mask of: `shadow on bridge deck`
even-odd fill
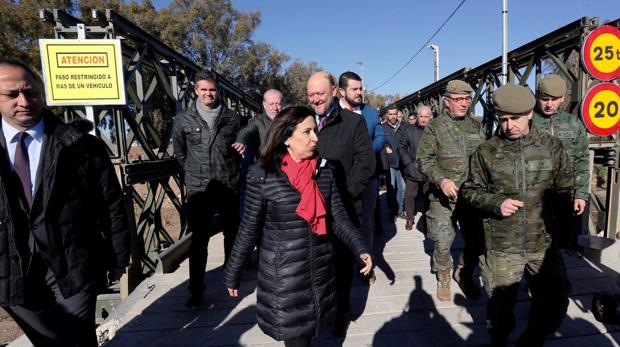
[[[376,236],[375,245],[377,283],[369,287],[356,278],[352,292],[353,320],[346,339],[334,338],[327,328],[321,336],[313,341],[313,346],[477,346],[490,344],[484,321],[486,296],[474,301],[466,300],[453,281],[454,301],[446,303],[435,300],[435,277],[430,271],[430,251],[433,245],[420,230],[406,231],[402,219],[395,224],[384,222],[383,233]],[[223,255],[222,236],[218,235],[211,239],[206,283],[205,304],[201,309],[186,309],[183,305],[187,295],[187,261],[175,273],[154,276],[143,283],[116,312],[118,319],[107,323],[119,325],[115,336],[104,346],[284,346],[262,333],[256,324],[255,285],[257,265],[254,261],[244,272],[239,298],[230,298],[221,282]],[[593,319],[590,308],[593,294],[607,290],[610,277],[585,260],[573,255],[566,254],[565,259],[573,287],[568,314],[558,332],[546,342],[547,346],[620,346],[620,327],[603,325]],[[524,287],[520,292],[515,312],[518,324],[511,338],[512,343],[525,328],[529,307],[528,294]],[[463,241],[457,240],[453,248],[453,257],[458,255]]]

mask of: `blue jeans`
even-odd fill
[[[391,206],[392,212],[400,214],[404,211],[405,181],[401,174],[400,170],[394,168],[390,168],[390,183],[387,188],[388,198],[388,206]]]

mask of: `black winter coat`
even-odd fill
[[[336,304],[334,258],[332,242],[334,235],[346,243],[356,255],[369,253],[369,248],[360,232],[347,217],[334,180],[334,168],[329,164],[319,169],[315,179],[324,198],[328,217],[328,235],[319,236],[311,231],[308,223],[294,212],[300,201],[300,193],[291,186],[285,174],[266,173],[256,165],[250,169],[247,177],[246,198],[244,214],[229,261],[224,272],[224,285],[229,288],[238,288],[244,263],[257,241],[261,236],[257,296],[257,318],[259,326],[266,334],[279,341],[299,337],[317,336],[321,328],[333,320]]]
[[[18,178],[11,169],[6,147],[0,149],[0,306],[24,304],[24,275],[28,252],[27,239],[31,232],[39,253],[56,278],[63,297],[67,298],[77,293],[87,285],[104,283],[106,270],[128,266],[130,251],[128,224],[125,205],[117,176],[104,146],[98,139],[60,122],[52,113],[45,113],[45,135],[41,152],[35,193],[29,216],[24,207],[25,201]],[[2,146],[7,145],[2,135]]]
[[[175,156],[185,173],[185,184],[190,192],[204,190],[211,180],[215,180],[238,192],[240,158],[236,150],[231,147],[235,140],[240,129],[240,118],[238,114],[223,105],[215,123],[214,129],[210,129],[198,112],[194,101],[191,106],[177,114],[174,120],[173,131],[173,144]]]
[[[417,169],[416,163],[416,152],[424,130],[417,125],[413,125],[406,128],[401,136],[397,151],[402,169],[404,179],[419,182],[423,182],[427,180],[427,176]]]
[[[373,176],[376,170],[375,155],[373,148],[373,143],[368,131],[365,119],[358,114],[336,107],[332,112],[318,135],[317,151],[319,156],[333,163],[336,167],[336,178],[338,185],[341,189],[342,198],[348,202],[360,199],[369,181]],[[333,102],[338,103],[337,98]]]

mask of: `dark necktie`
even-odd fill
[[[321,130],[324,126],[326,122],[328,117],[326,115],[322,116],[319,120],[318,129],[320,132]]]
[[[26,132],[20,132],[18,142],[16,146],[14,158],[14,169],[21,181],[24,194],[30,207],[32,205],[32,198],[31,183],[30,166],[28,152],[25,144],[25,140],[28,135]]]
[[[348,110],[350,112],[355,113],[355,110],[353,108],[349,107],[347,107],[346,110]]]

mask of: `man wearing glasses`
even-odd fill
[[[467,179],[470,155],[485,138],[481,130],[480,123],[469,114],[472,90],[469,84],[461,80],[453,80],[448,83],[444,97],[444,108],[439,117],[435,118],[425,129],[417,153],[416,162],[419,170],[427,176],[431,185],[430,206],[427,216],[429,238],[435,242],[432,258],[432,269],[437,275],[437,298],[442,301],[451,301],[450,274],[452,263],[450,249],[456,234],[457,227],[461,230],[465,243],[458,265],[453,276],[468,299],[479,298],[480,292],[472,278],[474,270],[484,247],[482,225],[481,219],[466,206],[459,197],[459,187]]]

